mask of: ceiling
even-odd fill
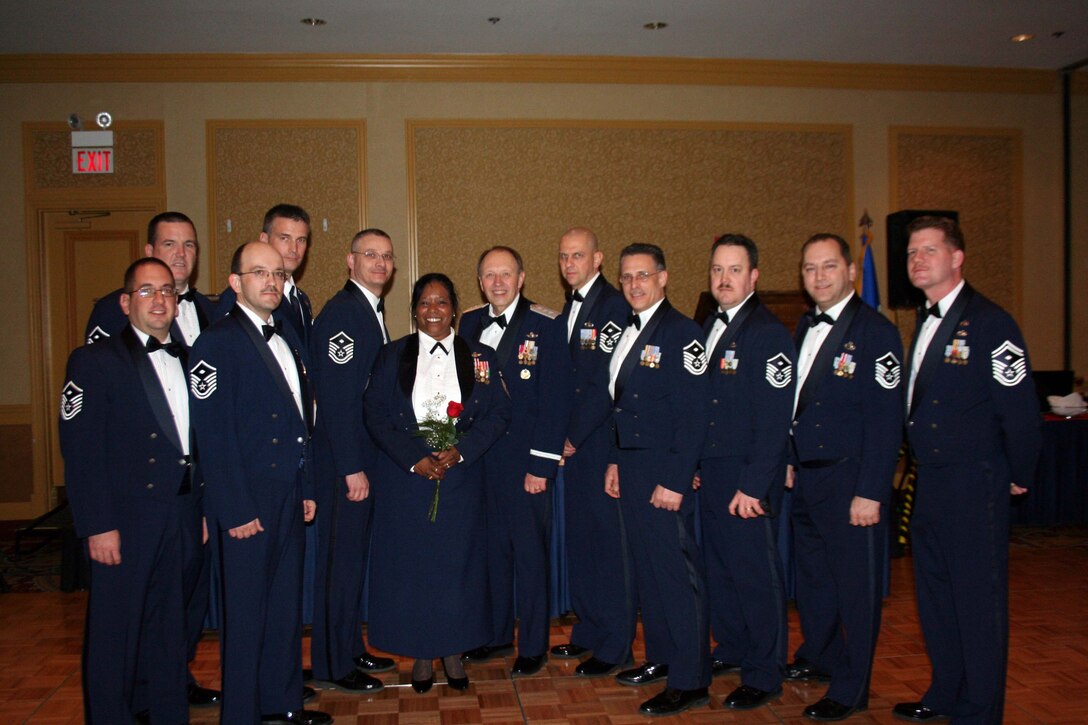
[[[1056,69],[1088,58],[1088,0],[695,0],[108,0],[0,0],[0,54],[199,53],[346,54],[471,54],[649,56]],[[307,27],[299,21],[307,16],[325,19],[324,27]],[[1032,32],[1034,40],[1016,44],[1009,37]],[[666,28],[650,31],[642,27],[649,22],[666,22]]]

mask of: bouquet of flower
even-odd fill
[[[445,398],[440,392],[424,404],[427,414],[423,421],[419,422],[417,435],[423,438],[434,452],[444,451],[456,445],[459,439],[456,427],[457,420],[464,408],[463,404],[451,400],[447,403],[444,417],[439,412]],[[441,480],[437,480],[433,499],[428,512],[428,518],[432,523],[436,521]]]

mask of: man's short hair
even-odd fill
[[[233,274],[242,274],[242,261],[243,251],[248,243],[243,243],[236,248],[232,256],[230,266],[230,272]]]
[[[623,248],[620,254],[620,261],[621,265],[624,257],[644,254],[652,257],[658,270],[662,271],[666,270],[666,264],[663,250],[657,245],[645,243],[633,243]]]
[[[309,228],[310,224],[310,216],[304,209],[299,206],[290,204],[277,204],[267,211],[262,226],[262,231],[267,234],[270,230],[274,219],[279,218],[284,218],[305,223]]]
[[[147,229],[147,243],[152,246],[155,246],[156,234],[158,225],[162,223],[187,223],[193,227],[195,236],[195,226],[190,218],[183,213],[175,211],[166,211],[156,215],[149,221]]]
[[[747,253],[748,258],[751,269],[758,269],[759,254],[756,243],[750,238],[742,234],[727,233],[720,236],[714,241],[711,250],[711,258],[718,248],[722,246],[736,246],[743,247]]]
[[[170,277],[170,284],[173,285],[173,274],[169,266],[161,260],[155,257],[143,257],[131,263],[126,270],[124,274],[122,291],[127,294],[131,294],[134,291],[132,287],[136,274],[141,267],[149,265],[161,267]]]
[[[906,229],[908,237],[916,232],[928,229],[938,229],[944,233],[946,242],[954,249],[965,252],[965,242],[961,227],[955,220],[946,217],[930,216],[923,216],[915,219],[909,223]]]
[[[493,252],[498,251],[509,253],[515,259],[518,273],[522,273],[524,269],[522,257],[516,250],[511,247],[503,245],[496,245],[486,250],[479,256],[476,268],[477,276],[481,277],[482,264],[487,255]]]
[[[349,247],[350,251],[354,251],[354,243],[365,236],[377,236],[385,238],[392,243],[390,235],[381,229],[375,228],[368,228],[360,231],[355,234],[352,239]]]
[[[840,253],[844,260],[848,265],[853,263],[850,245],[844,238],[836,234],[830,233],[817,233],[808,238],[802,246],[801,253],[803,259],[806,250],[811,244],[822,241],[832,241],[837,243]]]
[[[411,298],[412,317],[414,318],[416,308],[422,296],[423,291],[427,285],[432,282],[436,282],[442,285],[446,290],[449,296],[454,316],[458,314],[459,303],[456,291],[452,280],[444,274],[431,272],[423,275],[414,283]]]

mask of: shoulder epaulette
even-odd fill
[[[557,318],[560,314],[560,313],[545,306],[535,303],[530,306],[531,311],[532,311],[545,316],[551,319]]]
[[[475,311],[488,306],[488,303],[482,303],[469,308],[462,311],[462,314]]]

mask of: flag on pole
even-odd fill
[[[861,246],[858,265],[859,273],[856,279],[856,290],[863,301],[875,309],[880,310],[880,298],[875,263],[871,247],[872,241],[872,230],[873,223],[866,209],[859,223],[861,230]]]

